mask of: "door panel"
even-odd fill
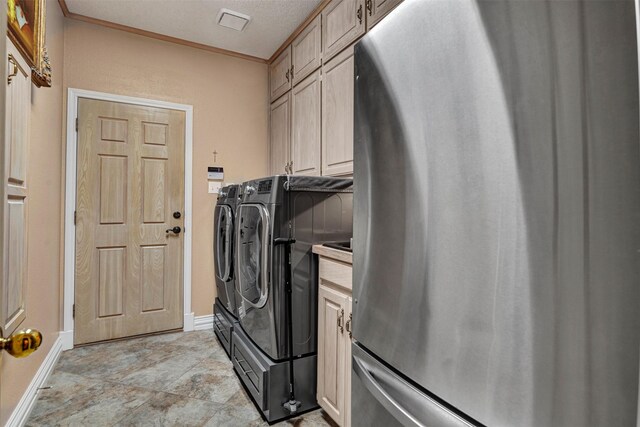
[[[323,66],[322,99],[322,175],[344,175],[353,173],[353,126],[354,120],[353,111],[354,72],[353,45]]]
[[[290,161],[291,127],[290,129],[291,117],[291,112],[290,108],[291,104],[291,94],[289,93],[271,104],[270,119],[270,166],[272,175],[288,173],[288,165]]]
[[[274,61],[269,67],[270,83],[270,98],[272,102],[291,89],[292,86],[290,70],[291,66],[291,46],[288,46]]]
[[[340,322],[344,321],[345,310],[347,305],[347,299],[346,295],[321,284],[319,288],[319,300],[318,323],[319,327],[318,346],[318,376],[317,400],[323,408],[340,426],[344,425],[345,407],[344,409],[345,382],[344,378],[346,362],[345,349],[345,335],[344,326],[340,326]]]
[[[318,15],[291,44],[292,54],[292,65],[293,85],[295,86],[311,73],[317,69],[321,64],[321,15]]]
[[[26,229],[28,204],[27,155],[29,136],[29,119],[31,108],[31,71],[11,42],[7,42],[7,49],[10,56],[10,71],[15,74],[6,88],[6,107],[5,116],[6,126],[4,151],[6,154],[4,168],[5,172],[4,181],[6,196],[4,207],[4,283],[0,309],[1,319],[0,328],[6,338],[22,323],[26,316],[26,307],[25,303],[27,275],[27,233]]]
[[[321,132],[321,116],[320,69],[306,79],[292,90],[292,145],[293,174],[320,176]]]
[[[79,109],[77,202],[75,303],[76,311],[74,342],[78,344],[179,328],[183,324],[182,281],[182,264],[183,244],[182,233],[176,234],[165,231],[175,226],[183,226],[182,219],[176,220],[171,216],[174,211],[184,212],[184,112],[86,99],[79,99]]]
[[[323,62],[326,62],[352,43],[365,32],[365,21],[364,0],[333,0],[322,10],[322,24]]]

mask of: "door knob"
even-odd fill
[[[14,357],[19,358],[27,357],[36,350],[38,349],[42,341],[42,334],[36,330],[28,329],[26,330],[20,331],[13,334],[8,338],[0,338],[0,350],[4,350]]]
[[[181,227],[177,226],[175,226],[175,227],[167,229],[166,232],[167,234],[172,233],[176,234],[176,235],[180,233],[181,231]]]

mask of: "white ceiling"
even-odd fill
[[[262,58],[268,59],[317,6],[323,0],[100,0],[66,0],[66,4],[70,12],[165,35]],[[242,32],[216,25],[216,18],[221,8],[226,8],[251,16],[251,20]]]

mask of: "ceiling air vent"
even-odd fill
[[[237,12],[228,9],[222,8],[217,17],[217,22],[219,25],[239,31],[243,31],[246,26],[249,22],[251,18],[250,16]]]

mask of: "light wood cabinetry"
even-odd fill
[[[403,1],[401,0],[366,0],[367,18],[367,31],[375,25],[400,3]]]
[[[314,71],[320,67],[321,63],[321,17],[319,14],[303,31],[299,36],[295,38],[291,45],[292,57],[292,62],[291,73],[293,77],[293,85],[296,85]]]
[[[353,173],[354,113],[354,49],[352,45],[331,60],[322,67],[323,80],[322,85],[322,175],[344,175]]]
[[[292,118],[291,148],[292,166],[292,173],[302,175],[320,175],[321,135],[321,117],[320,88],[321,84],[320,77],[320,69],[312,74],[291,90]]]
[[[271,104],[270,115],[270,169],[272,175],[289,173],[291,130],[290,124],[291,114],[291,101],[290,93],[288,93]]]
[[[352,278],[351,254],[343,251],[338,251],[319,246],[314,246],[313,251],[319,255],[319,295],[318,318],[318,376],[317,399],[319,404],[336,423],[341,426],[351,426],[350,408],[351,404],[351,360],[352,300],[351,294]]]
[[[365,19],[364,0],[333,0],[322,10],[322,31],[323,63],[329,60],[335,55],[348,46],[365,33]]]
[[[291,65],[291,46],[288,46],[274,61],[269,67],[270,85],[270,98],[272,102],[292,88]]]
[[[357,40],[399,4],[403,0],[331,0],[276,58],[270,65],[271,127],[270,165],[272,174],[291,173],[302,175],[344,176],[353,174],[354,130],[354,45]]]

